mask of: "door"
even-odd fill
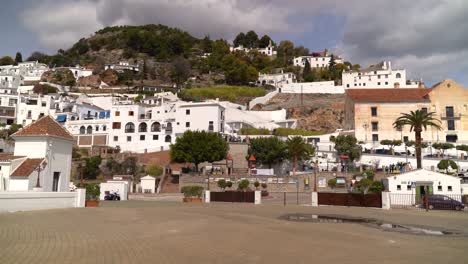
[[[53,176],[52,189],[53,192],[58,192],[58,188],[60,176],[60,172],[54,172]]]

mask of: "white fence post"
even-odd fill
[[[75,207],[79,208],[84,207],[85,207],[85,201],[86,193],[86,189],[82,188],[77,188],[75,192],[76,192],[76,198],[75,196],[76,203]]]
[[[211,191],[207,190],[205,192],[205,203],[210,203],[210,192]]]
[[[389,210],[391,208],[390,199],[390,192],[383,192],[381,193],[382,199],[382,209]]]
[[[254,204],[261,204],[261,191],[255,191],[255,197]]]
[[[311,200],[312,200],[311,202],[313,207],[318,207],[318,192],[312,192],[311,195]]]

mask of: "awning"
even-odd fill
[[[65,115],[58,115],[56,119],[57,122],[66,122],[67,118],[67,116]]]
[[[101,119],[105,118],[106,114],[106,112],[104,111],[100,112],[99,113],[99,118]]]
[[[110,110],[108,111],[106,111],[106,118],[110,118]]]

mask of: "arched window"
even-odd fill
[[[86,132],[86,128],[83,126],[81,126],[80,129],[80,134],[85,134]]]
[[[143,122],[144,123],[140,123],[139,126],[138,131],[141,132],[147,132],[147,124]]]
[[[172,123],[168,122],[166,125],[166,129],[164,130],[168,131],[172,131]]]
[[[134,133],[135,131],[135,126],[134,124],[130,122],[131,123],[127,123],[125,126],[125,133]]]
[[[86,134],[92,134],[92,126],[88,126],[86,130]]]
[[[158,122],[154,122],[151,126],[151,132],[160,132],[161,130],[161,124]]]
[[[401,74],[399,73],[397,73],[396,76],[396,78],[401,78]]]
[[[166,135],[165,140],[165,142],[169,142],[170,144],[171,140],[171,136],[170,135]]]

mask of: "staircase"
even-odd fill
[[[162,184],[161,193],[180,193],[179,185],[179,181],[178,176],[176,177],[170,175],[170,176],[167,177]]]

